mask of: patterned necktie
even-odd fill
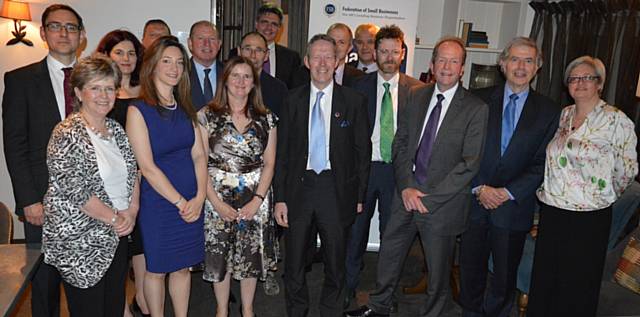
[[[383,83],[384,88],[384,92],[381,105],[380,126],[380,153],[382,160],[386,163],[391,162],[391,146],[393,141],[394,133],[393,129],[394,127],[394,123],[392,99],[390,91],[390,83],[387,82]]]
[[[204,95],[205,103],[207,103],[213,99],[213,91],[212,84],[209,78],[209,73],[210,75],[211,69],[209,68],[205,68],[204,71],[204,92],[203,90]]]
[[[325,126],[321,106],[321,100],[324,94],[322,91],[318,91],[312,111],[311,122],[311,127],[309,143],[310,167],[319,175],[325,168],[327,159],[326,154]]]
[[[270,60],[268,57],[267,59],[263,64],[263,71],[270,75],[271,75],[270,70]]]
[[[414,174],[416,179],[419,184],[425,184],[427,177],[427,171],[430,158],[432,151],[433,144],[436,138],[437,128],[444,98],[443,94],[437,94],[437,102],[430,115],[424,130],[415,159],[415,170]]]
[[[509,96],[510,100],[504,110],[502,121],[501,149],[501,155],[503,155],[505,151],[509,144],[511,138],[515,129],[515,119],[516,101],[519,97],[514,93]]]
[[[61,69],[64,73],[63,88],[64,92],[65,106],[65,117],[69,116],[73,111],[73,98],[71,85],[70,78],[72,70],[72,68],[70,67],[66,67]]]

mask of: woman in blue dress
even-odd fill
[[[206,158],[200,133],[196,133],[197,125],[195,110],[191,106],[189,76],[186,66],[188,59],[185,49],[175,37],[166,36],[156,40],[145,52],[140,74],[141,96],[128,110],[127,129],[138,164],[142,174],[139,222],[145,253],[147,269],[144,283],[145,297],[152,316],[164,316],[165,275],[169,274],[169,291],[174,309],[174,316],[187,317],[190,288],[190,274],[188,268],[202,262],[204,258],[204,236],[202,206],[205,198],[207,181]]]

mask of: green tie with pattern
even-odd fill
[[[385,90],[383,96],[381,105],[380,126],[380,152],[382,160],[386,163],[391,162],[391,148],[394,135],[393,126],[394,128],[393,110],[392,99],[391,94],[389,89],[391,85],[386,81],[383,85]]]

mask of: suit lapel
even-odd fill
[[[368,78],[366,83],[367,87],[366,89],[369,109],[368,108],[370,127],[370,136],[373,132],[376,117],[377,99],[377,74]]]
[[[310,93],[311,89],[310,84],[307,84],[296,102],[297,106],[296,109],[296,113],[294,117],[299,124],[302,131],[298,131],[303,137],[304,143],[304,147],[305,151],[308,151],[309,145],[309,137],[308,132],[310,116],[309,107],[310,97]]]
[[[501,89],[496,89],[491,96],[491,100],[489,104],[489,110],[490,112],[488,126],[488,134],[485,149],[495,161],[501,160],[501,147],[502,119],[503,107],[504,85]]]
[[[44,111],[48,111],[53,118],[56,118],[56,122],[62,121],[57,101],[49,73],[46,57],[40,64],[40,68],[37,74],[34,75],[37,76],[35,81],[39,87],[36,90],[43,96],[43,100],[45,105]]]
[[[406,104],[407,98],[409,91],[410,88],[407,82],[406,77],[405,75],[401,73],[399,78],[398,91],[398,112],[400,109],[400,107],[402,107]]]
[[[330,132],[329,159],[331,158],[334,146],[338,142],[340,141],[337,136],[338,132],[338,129],[340,129],[340,122],[346,119],[346,115],[344,110],[345,101],[339,85],[334,85],[333,89],[331,109],[330,118]]]
[[[446,130],[453,126],[455,121],[458,119],[463,109],[463,101],[465,92],[464,91],[461,84],[458,84],[458,87],[448,107],[447,111],[443,120],[440,126],[437,131],[436,138],[434,142],[433,149],[439,146],[439,144],[443,138],[447,136]]]
[[[205,102],[203,93],[198,77],[195,65],[193,60],[190,61],[191,65],[191,70],[190,74],[192,97],[192,101],[194,105],[202,106]]]

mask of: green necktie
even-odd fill
[[[383,96],[381,105],[380,126],[380,152],[382,160],[387,163],[391,162],[391,148],[394,136],[394,127],[393,110],[392,99],[391,94],[389,90],[390,84],[386,81],[383,85],[385,90]]]

